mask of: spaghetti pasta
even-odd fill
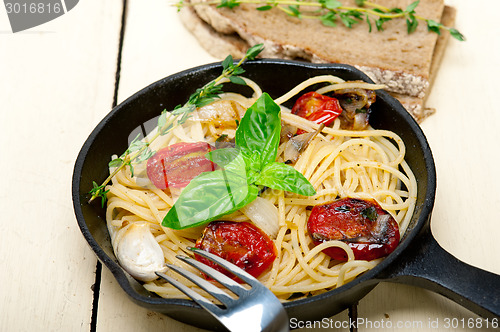
[[[401,235],[406,231],[415,207],[417,188],[416,179],[405,160],[405,144],[395,132],[370,128],[363,130],[340,130],[340,120],[336,119],[332,125],[321,129],[292,166],[308,180],[316,190],[316,195],[308,197],[283,191],[269,189],[262,192],[261,197],[272,203],[277,209],[278,232],[273,241],[278,254],[270,269],[258,278],[283,302],[298,294],[313,295],[341,286],[377,265],[383,258],[367,261],[355,259],[352,249],[343,241],[334,240],[315,245],[308,233],[307,223],[312,207],[346,197],[374,200],[397,221]],[[194,246],[196,241],[202,235],[203,225],[175,231],[161,225],[163,219],[178,197],[181,189],[171,188],[160,190],[151,185],[145,185],[145,164],[135,166],[134,177],[128,167],[123,169],[113,177],[112,184],[108,185],[107,225],[115,248],[120,230],[134,223],[147,223],[165,258],[165,262],[179,265],[195,273],[199,272],[175,258],[177,254],[192,255],[186,248]],[[151,144],[152,149],[158,149],[180,142],[194,142],[203,141],[212,144],[223,134],[234,138],[235,127],[221,114],[214,112],[208,120],[197,112],[187,121]],[[309,86],[320,83],[325,83],[318,91],[324,93],[342,88],[380,89],[380,86],[357,82],[346,82],[335,76],[320,76],[305,81],[283,96],[274,100],[282,107],[281,122],[308,132],[318,130],[320,125],[291,113],[283,104]],[[253,81],[245,79],[246,83],[254,90],[254,95],[248,98],[228,92],[221,96],[221,102],[236,102],[246,109],[263,93]],[[145,288],[164,297],[185,297],[181,292],[162,280],[154,280],[143,283]],[[330,247],[342,248],[349,259],[345,262],[336,261],[322,251]],[[220,219],[236,221],[249,221],[248,217],[239,210]],[[277,161],[284,162],[284,142],[279,146]],[[197,288],[188,281],[183,279],[184,284]],[[171,274],[174,278],[179,279],[179,275]]]

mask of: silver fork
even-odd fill
[[[234,298],[226,292],[204,279],[186,270],[171,264],[167,266],[200,287],[222,303],[224,307],[216,305],[209,300],[178,281],[163,273],[155,273],[160,277],[173,285],[205,309],[231,331],[242,331],[242,327],[246,331],[289,331],[289,322],[287,314],[280,302],[269,289],[248,273],[231,263],[215,255],[196,248],[187,248],[219,265],[239,278],[252,287],[248,289],[218,271],[192,258],[180,255],[176,257],[199,270],[226,287],[239,298]]]

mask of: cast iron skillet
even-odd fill
[[[436,186],[436,176],[432,154],[425,137],[418,125],[399,102],[383,91],[377,91],[377,101],[372,107],[371,126],[395,131],[404,141],[407,148],[406,160],[414,172],[419,186],[416,210],[410,225],[396,250],[377,266],[344,286],[317,296],[285,303],[288,315],[302,321],[316,320],[336,314],[362,298],[381,281],[404,283],[423,287],[444,295],[485,318],[499,317],[500,313],[500,276],[475,268],[460,261],[441,248],[431,234],[429,223],[434,202]],[[88,193],[91,189],[93,180],[100,183],[107,177],[107,164],[112,154],[122,154],[133,137],[165,109],[172,110],[176,105],[183,104],[194,91],[219,75],[222,69],[220,62],[202,66],[167,77],[141,90],[113,109],[97,126],[83,145],[75,164],[72,191],[75,214],[83,235],[98,258],[112,273],[119,284],[135,303],[150,310],[165,314],[177,320],[206,329],[222,328],[217,321],[192,301],[177,299],[164,299],[145,290],[142,285],[127,274],[118,264],[113,252],[105,223],[105,212],[98,203],[88,204]],[[257,60],[245,64],[246,76],[254,80],[274,98],[279,97],[300,82],[310,77],[323,74],[333,74],[348,80],[363,80],[371,82],[367,76],[350,66],[333,64],[315,64],[278,60]]]

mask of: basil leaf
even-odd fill
[[[254,185],[248,186],[246,179],[225,170],[217,170],[217,171],[202,173],[190,182],[183,191],[174,205],[169,211],[163,220],[161,225],[174,229],[182,229],[207,223],[227,214],[231,213],[243,207],[251,202],[258,196],[259,188]]]
[[[227,148],[214,150],[206,154],[206,157],[224,169],[203,173],[194,178],[184,189],[176,202],[162,221],[162,225],[174,229],[182,229],[207,223],[240,209],[251,202],[258,196],[260,189],[257,185],[262,185],[275,189],[284,190],[307,196],[315,195],[316,191],[304,176],[289,165],[275,162],[280,136],[281,127],[280,108],[268,94],[264,93],[246,112],[237,129],[235,139],[237,148]]]
[[[273,189],[283,190],[299,194],[305,196],[311,196],[317,193],[314,188],[310,183],[302,174],[291,166],[281,163],[274,162],[269,164],[264,167],[260,174],[260,176],[255,183],[261,185],[269,187]]]
[[[259,152],[258,151],[254,151],[251,155],[244,158],[246,163],[247,175],[249,185],[250,184],[257,182],[256,181],[260,176],[261,169],[266,165],[261,165],[261,156]]]
[[[213,150],[209,152],[204,156],[221,167],[224,167],[236,159],[240,154],[240,153],[239,149],[235,148],[222,148],[224,149],[219,149]]]
[[[174,205],[169,211],[162,221],[162,225],[174,229],[181,229],[195,226],[207,223],[222,216],[233,212],[243,207],[251,202],[258,196],[259,188],[254,185],[249,185],[246,175],[246,166],[245,161],[241,154],[237,154],[233,161],[227,164],[223,170],[219,170],[203,173],[194,178],[183,190],[180,196]]]
[[[257,151],[260,158],[252,158],[252,163],[257,163],[254,165],[248,165],[252,168],[262,169],[268,163],[276,161],[277,149],[279,144],[281,125],[280,108],[266,92],[246,111],[240,123],[236,132],[235,139],[236,145],[239,146],[244,156],[248,159]]]
[[[228,172],[229,172],[230,176],[237,176],[243,180],[240,181],[250,184],[250,183],[247,178],[248,178],[246,162],[242,154],[241,153],[237,153],[232,161],[224,165],[224,170]],[[226,149],[229,150],[233,150],[231,149]]]

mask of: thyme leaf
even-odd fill
[[[435,33],[440,34],[442,30],[447,30],[452,37],[460,41],[464,41],[465,37],[455,28],[446,26],[431,19],[428,19],[417,14],[416,9],[419,4],[419,0],[413,2],[404,9],[398,8],[388,8],[366,0],[355,0],[356,7],[352,7],[344,6],[341,1],[337,0],[222,0],[210,0],[202,2],[187,2],[181,0],[174,5],[179,9],[185,6],[208,5],[216,5],[217,8],[227,8],[232,9],[242,4],[255,4],[258,11],[267,11],[275,8],[282,11],[291,16],[303,19],[318,19],[326,26],[333,27],[337,27],[337,20],[350,29],[357,23],[367,22],[369,32],[372,32],[372,19],[375,24],[377,31],[383,31],[385,22],[395,19],[404,19],[406,22],[408,35],[416,31],[419,21],[425,22],[429,31]],[[315,7],[319,10],[311,13],[310,9]],[[301,10],[301,7],[308,7],[307,12]]]
[[[98,185],[94,180],[93,183],[93,187],[91,191],[89,193],[94,197],[95,195],[95,198],[100,197],[101,199],[101,207],[104,207],[104,205],[107,199],[107,194],[109,191],[110,190],[105,190],[105,186],[103,185]]]
[[[148,142],[141,140],[139,134],[134,138],[125,152],[118,158],[113,159],[108,166],[115,168],[100,186],[94,180],[93,187],[89,192],[90,196],[89,203],[97,198],[101,197],[101,204],[103,208],[107,198],[108,191],[104,188],[118,172],[128,165],[132,176],[134,176],[134,170],[133,163],[137,163],[144,162],[155,154],[149,147],[151,143],[157,138],[166,134],[177,125],[184,123],[195,109],[210,103],[218,98],[222,90],[223,80],[228,79],[235,84],[245,84],[245,81],[239,76],[245,72],[241,67],[246,60],[254,60],[263,49],[263,44],[257,44],[247,50],[245,56],[236,63],[230,55],[222,63],[223,69],[221,74],[216,78],[195,91],[184,105],[180,105],[174,108],[170,113],[165,110],[162,111],[158,119],[158,128],[156,134],[151,137]],[[224,6],[234,6],[238,4],[238,0],[223,0]]]

